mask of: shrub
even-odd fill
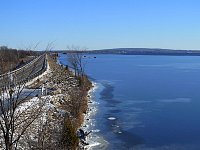
[[[77,129],[74,125],[73,120],[73,119],[68,116],[66,117],[65,117],[64,121],[63,130],[62,141],[62,145],[64,149],[76,150],[77,146],[78,146],[79,140],[76,133]]]

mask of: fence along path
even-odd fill
[[[0,75],[0,88],[8,88],[13,87],[17,85],[22,84],[29,81],[34,78],[38,76],[44,72],[46,71],[47,67],[47,58],[46,54],[43,54],[36,58],[32,61],[24,66],[11,72],[10,72]]]

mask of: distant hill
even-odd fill
[[[110,49],[94,50],[84,51],[84,53],[91,54],[113,54],[130,55],[163,55],[180,56],[200,56],[200,50],[182,50],[164,49],[146,48],[116,48],[114,49]],[[64,51],[58,51],[64,53],[69,53],[74,51],[68,51],[62,50]]]

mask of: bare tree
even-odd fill
[[[35,92],[35,90],[29,91],[29,92],[25,94],[25,89],[27,80],[31,77],[33,77],[38,70],[38,66],[36,62],[34,62],[32,66],[25,69],[21,69],[21,71],[16,78],[19,78],[14,80],[13,77],[9,76],[9,74],[5,74],[4,76],[0,76],[0,82],[4,82],[5,83],[1,83],[0,96],[0,136],[2,136],[3,142],[1,146],[7,150],[17,149],[18,143],[20,139],[23,135],[27,129],[38,117],[41,114],[44,103],[42,103],[39,105],[36,103],[31,103],[33,104],[27,106],[23,106],[23,103],[29,100],[31,95]],[[14,74],[9,73],[12,75]]]
[[[48,43],[45,50],[47,52],[45,53],[50,52],[54,49],[54,46],[55,48],[54,43],[55,41],[52,41]]]
[[[0,74],[3,74],[4,72],[4,64],[3,57],[0,51]]]
[[[27,107],[21,107],[22,104],[28,99],[32,92],[30,92],[27,96],[23,96],[24,85],[20,85],[14,88],[9,88],[1,89],[0,104],[0,125],[4,141],[4,145],[6,150],[10,150],[14,148],[16,149],[17,147],[18,142],[26,130],[31,124],[40,115],[42,110],[42,105],[40,105],[41,107],[39,107],[35,104],[34,103]]]
[[[68,61],[70,64],[72,69],[73,67],[75,74],[76,78],[77,77],[81,76],[82,78],[85,74],[85,67],[86,61],[85,63],[83,52],[87,49],[81,49],[78,47],[71,47],[73,48],[69,48],[68,57]]]

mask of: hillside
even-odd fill
[[[115,54],[132,55],[178,55],[182,56],[186,55],[193,56],[200,56],[200,51],[198,50],[180,50],[164,49],[159,49],[143,48],[117,48],[115,49],[111,49],[95,50],[88,51],[85,53],[100,54]]]

